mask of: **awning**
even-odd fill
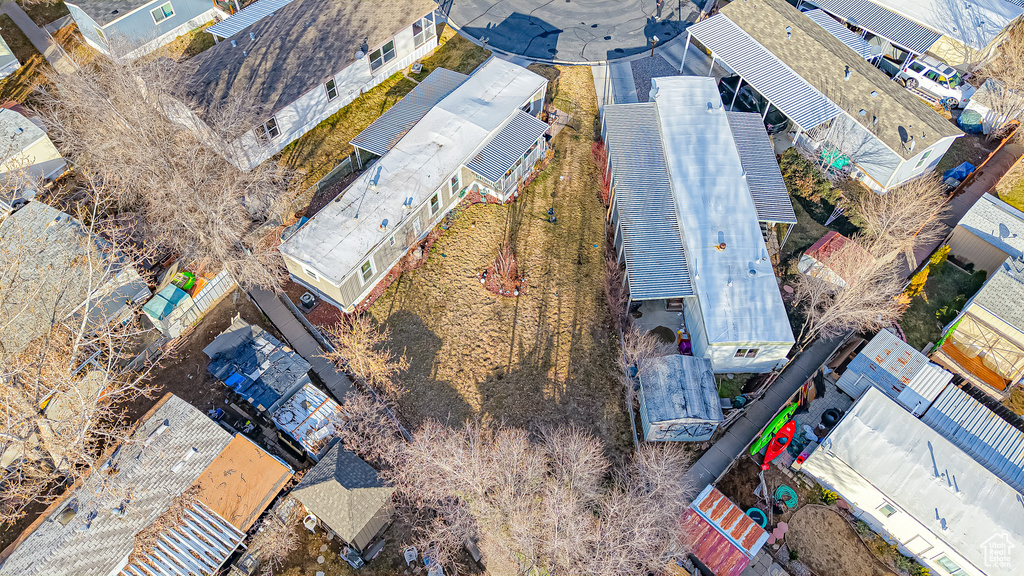
[[[853,50],[866,60],[870,60],[874,56],[871,45],[859,35],[821,10],[817,9],[805,13],[809,18]]]
[[[826,12],[834,15],[877,36],[881,36],[896,45],[915,54],[923,54],[940,38],[940,34],[868,0],[813,0],[812,4],[816,5]]]
[[[211,26],[207,30],[210,34],[222,38],[229,38],[240,32],[264,18],[271,15],[284,6],[288,4],[293,0],[259,0],[234,14],[226,19]]]
[[[689,27],[687,32],[713,53],[715,57],[734,71],[796,124],[805,130],[813,128],[838,116],[840,111],[837,106],[747,34],[724,14],[719,14]]]
[[[512,118],[501,131],[493,137],[467,166],[472,171],[493,182],[501,180],[505,173],[515,165],[544,134],[548,130],[548,125],[535,117],[520,110]]]
[[[406,133],[443,99],[450,94],[469,77],[466,75],[443,68],[437,68],[404,97],[350,141],[353,146],[380,156],[391,150]]]
[[[769,138],[759,114],[733,111],[726,114],[728,118],[759,221],[764,222],[796,224],[797,220],[790,197],[777,162],[772,142]]]
[[[678,223],[669,174],[662,144],[656,105],[652,103],[607,105],[604,114],[607,149],[614,175],[614,206],[619,218],[631,300],[641,300],[677,298],[694,294]]]

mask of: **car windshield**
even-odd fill
[[[962,79],[958,72],[948,78],[949,82],[949,88],[955,88],[959,87],[962,83]]]

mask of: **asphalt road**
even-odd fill
[[[699,8],[690,0],[663,0],[660,20],[655,18],[658,9],[656,0],[452,0],[448,20],[464,33],[486,42],[489,47],[534,59],[582,63],[596,63],[635,55],[651,49],[653,37],[657,35],[659,46],[678,36],[699,13]]]

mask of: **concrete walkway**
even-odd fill
[[[621,104],[638,102],[634,78],[630,62],[619,60],[608,64],[592,65],[592,70],[598,102],[599,109],[601,112],[606,104]]]
[[[345,373],[340,371],[330,362],[323,357],[325,351],[284,303],[274,293],[259,289],[253,289],[249,293],[263,312],[277,328],[295,351],[311,364],[313,370],[325,384],[336,400],[342,401],[348,392],[352,390],[351,382]]]
[[[765,427],[783,405],[831,355],[846,338],[842,337],[829,340],[818,340],[790,363],[777,379],[768,389],[763,398],[749,405],[745,410],[744,415],[731,425],[727,431],[698,461],[693,464],[687,474],[693,488],[699,490],[719,477],[734,459],[740,455],[755,435]]]
[[[0,11],[8,15],[27,37],[33,45],[59,74],[69,74],[77,71],[77,66],[47,34],[37,26],[34,23],[19,5],[9,0],[0,4]]]

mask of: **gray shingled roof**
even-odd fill
[[[94,266],[106,259],[89,240],[88,232],[69,215],[40,202],[31,202],[0,222],[0,319],[0,352],[15,353],[22,351],[34,339],[48,332],[53,324],[69,316],[89,295],[89,275],[87,254],[92,250]],[[91,273],[93,286],[97,288],[113,276],[100,265],[93,268]]]
[[[784,0],[759,0],[755,2],[731,2],[720,11],[780,60],[845,111],[895,152],[907,160],[916,154],[904,145],[904,135],[916,139],[915,150],[921,151],[942,138],[963,135],[961,131],[918,98],[906,90]],[[844,80],[847,70],[850,74],[850,80]]]
[[[369,532],[366,528],[379,524],[381,528],[390,509],[390,499],[394,489],[386,486],[380,481],[375,470],[356,455],[341,448],[339,444],[335,444],[319,462],[309,471],[292,491],[292,495],[344,540],[363,549],[376,531]]]
[[[201,412],[176,396],[169,395],[165,402],[146,420],[140,424],[130,440],[124,443],[106,464],[87,477],[79,488],[51,512],[17,547],[0,568],[0,576],[22,576],[105,575],[118,568],[132,550],[135,535],[149,525],[170,506],[172,500],[193,484],[203,471],[229,443],[232,436]],[[73,505],[78,511],[65,526],[58,519],[66,508]],[[123,517],[114,512],[128,498]],[[181,466],[176,472],[172,470],[179,462]]]
[[[101,26],[103,26],[153,1],[154,0],[73,0],[67,3],[72,4],[79,8],[88,15]]]
[[[233,94],[248,94],[255,98],[261,115],[268,116],[297,99],[355,61],[355,52],[374,49],[437,7],[433,0],[397,0],[386,2],[365,2],[357,0],[295,0],[272,16],[261,19],[235,36],[236,47],[229,41],[222,42],[187,61],[185,65],[191,68],[186,95],[200,115],[208,119],[211,111]]]
[[[1024,259],[1009,257],[985,283],[978,293],[973,297],[972,302],[984,308],[1014,328],[1024,332],[1024,275]]]

